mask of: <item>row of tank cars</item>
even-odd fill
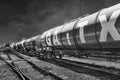
[[[120,48],[120,4],[117,4],[111,7],[102,9],[95,13],[89,15],[83,16],[65,23],[62,25],[56,27],[44,32],[43,34],[33,37],[29,39],[23,40],[19,42],[11,44],[11,47],[15,50],[21,53],[29,55],[33,55],[47,57],[57,57],[62,58],[62,56],[67,55],[73,56],[77,56],[82,57],[80,56],[88,57],[89,55],[94,56],[99,56],[108,54],[115,55],[119,56]]]

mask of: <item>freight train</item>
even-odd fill
[[[80,17],[65,23],[62,25],[56,27],[44,32],[43,34],[33,37],[29,39],[24,40],[20,42],[15,43],[12,47],[15,50],[24,54],[26,54],[30,55],[31,53],[36,55],[47,57],[54,57],[59,56],[59,58],[62,58],[63,54],[71,55],[84,56],[88,57],[88,55],[91,55],[97,53],[102,54],[107,53],[111,53],[112,55],[116,54],[119,55],[120,49],[120,4],[117,4],[111,7],[102,9],[95,13]],[[33,50],[33,53],[32,52]]]

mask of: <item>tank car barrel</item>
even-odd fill
[[[120,40],[120,8],[120,4],[118,4],[111,7],[103,9],[97,12],[90,15],[89,15],[75,19],[66,23],[62,25],[51,29],[45,32],[41,35],[41,42],[43,46],[50,47],[58,49],[67,50],[95,50],[112,51],[120,51],[120,44],[119,46]]]

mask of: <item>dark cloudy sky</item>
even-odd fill
[[[16,41],[22,37],[27,38],[40,34],[46,30],[47,30],[53,27],[63,24],[63,23],[68,21],[86,14],[90,14],[99,10],[103,8],[111,6],[115,4],[120,3],[120,0],[0,0],[0,44],[6,42]],[[22,25],[22,27],[20,27],[21,25],[18,26],[18,24],[23,24]],[[18,36],[19,34],[19,38]]]

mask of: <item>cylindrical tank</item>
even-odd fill
[[[41,38],[43,46],[47,46],[52,47],[57,49],[70,50],[95,50],[112,51],[120,51],[120,17],[120,4],[119,4],[112,6],[113,7],[103,9],[98,11],[98,12],[82,17],[76,19],[66,23],[61,26],[57,27],[54,28],[45,32],[41,35]],[[43,44],[44,43],[46,43],[46,45]]]

